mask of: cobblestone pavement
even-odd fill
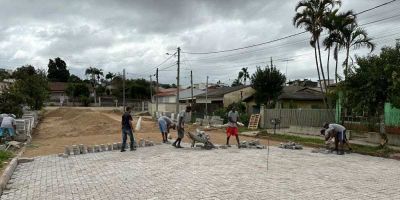
[[[310,149],[297,151],[281,149],[272,147],[270,151],[269,162],[267,171],[267,150],[241,149],[232,148],[207,151],[187,148],[183,149],[175,149],[168,145],[161,145],[152,147],[140,148],[135,152],[107,152],[81,155],[64,158],[53,156],[38,157],[31,163],[20,164],[17,168],[0,199],[111,199],[115,200],[122,199],[400,199],[400,161],[353,154],[342,156],[330,154],[311,153]]]

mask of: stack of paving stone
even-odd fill
[[[303,149],[302,145],[297,144],[294,142],[288,141],[290,142],[285,143],[281,143],[280,146],[280,148],[288,149],[299,150]]]
[[[243,148],[258,149],[265,149],[265,146],[260,144],[260,142],[257,138],[256,140],[246,141],[244,141],[240,142],[240,147]]]
[[[69,146],[65,146],[64,153],[60,153],[59,156],[65,158],[71,155],[78,155],[82,154],[93,153],[109,151],[117,150],[121,150],[122,146],[122,145],[121,141],[120,143],[93,145],[86,146],[82,144]],[[141,139],[139,143],[139,147],[155,146],[154,142],[142,139]],[[137,146],[136,143],[135,146]]]

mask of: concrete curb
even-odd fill
[[[16,168],[18,164],[18,160],[22,155],[25,151],[26,147],[25,145],[21,150],[11,161],[4,171],[0,178],[0,197],[2,193],[4,189],[5,189],[8,182],[11,178],[12,175]]]

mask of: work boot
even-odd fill
[[[121,149],[120,153],[121,152],[125,152],[126,150],[125,149]]]
[[[172,145],[172,146],[177,147],[176,144],[176,140]]]
[[[180,145],[177,145],[176,148],[185,148]]]
[[[130,151],[135,151],[137,149],[135,148],[130,148]]]

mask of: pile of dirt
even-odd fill
[[[89,135],[103,135],[119,133],[120,125],[117,121],[113,120],[99,112],[88,109],[79,109],[61,108],[49,112],[45,115],[44,119],[38,128],[36,132],[38,137],[44,138],[61,137],[73,137]]]

